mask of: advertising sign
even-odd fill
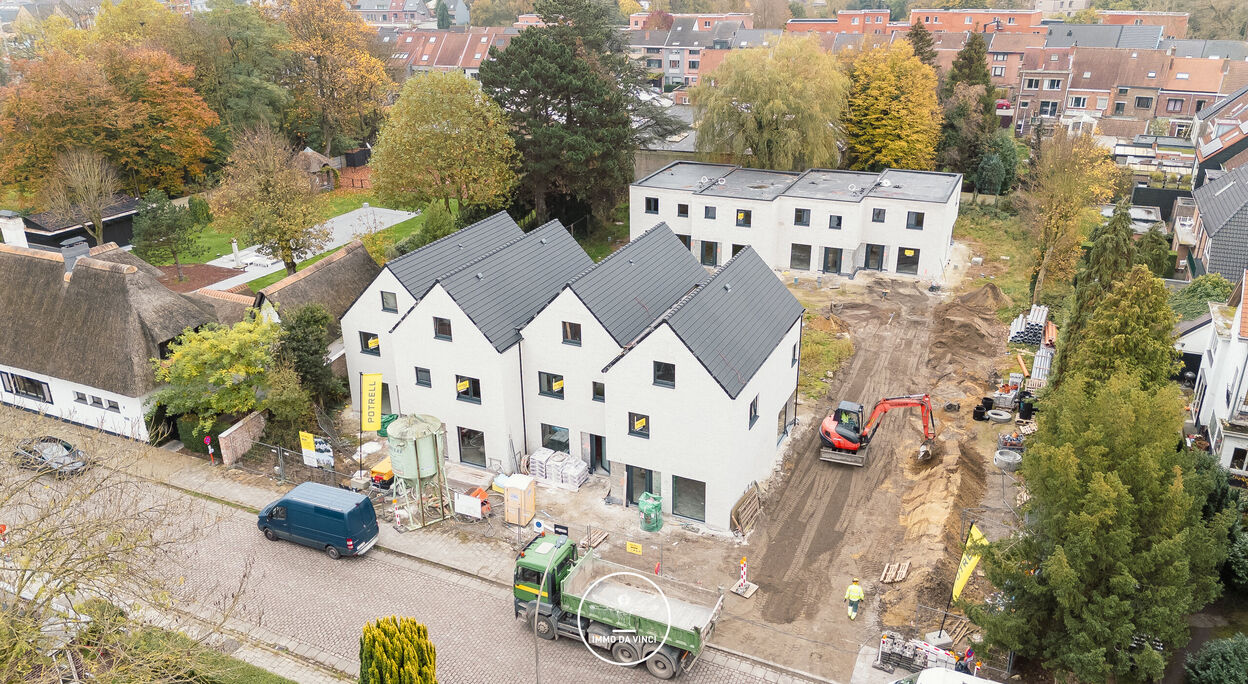
[[[310,467],[316,467],[333,469],[334,459],[332,448],[326,439],[301,431],[299,434],[302,454],[304,464]]]
[[[365,373],[361,375],[361,431],[376,431],[381,429],[381,396],[382,374],[378,373],[373,374]]]

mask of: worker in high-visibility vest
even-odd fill
[[[851,620],[855,620],[858,613],[858,607],[860,602],[864,597],[864,592],[859,583],[858,578],[853,578],[852,583],[847,587],[845,595],[845,600],[848,606],[848,615]]]

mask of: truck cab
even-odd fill
[[[577,560],[577,545],[570,543],[566,535],[547,536],[543,533],[535,537],[517,556],[514,570],[513,585],[514,613],[517,618],[537,600],[543,575],[547,575],[545,586],[541,588],[540,609],[542,615],[551,615],[553,607],[560,605],[560,591],[561,583]],[[543,634],[544,628],[554,628],[553,624],[541,624],[548,621],[539,621],[538,627],[539,637],[552,638]]]

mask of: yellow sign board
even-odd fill
[[[643,416],[644,417],[638,417],[634,422],[634,430],[639,431],[645,429],[647,422],[647,418]]]
[[[564,385],[564,380],[557,380],[552,383],[552,390],[556,392],[561,391]]]
[[[377,348],[379,345],[379,341],[378,337],[374,336],[368,339],[367,344],[368,348],[373,349]]]
[[[315,451],[315,443],[314,436],[310,433],[299,431],[299,437],[301,445],[301,450],[306,451]]]
[[[463,380],[458,382],[456,386],[458,392],[462,392],[468,390],[470,386],[470,382],[467,380]]]
[[[957,600],[969,579],[982,554],[982,545],[987,543],[986,538],[973,523],[969,532],[966,546],[955,579],[952,596],[953,600]]]
[[[361,395],[362,399],[361,422],[361,431],[376,431],[381,429],[381,409],[382,373],[366,374],[361,374]]]
[[[626,542],[626,548],[627,552],[637,555],[643,555],[643,548],[640,544],[632,542]]]

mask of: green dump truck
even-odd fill
[[[658,679],[670,679],[691,668],[705,648],[722,608],[723,594],[612,563],[596,555],[592,549],[581,555],[566,536],[542,534],[534,538],[516,558],[513,594],[515,617],[523,617],[527,626],[546,640],[570,637],[607,652],[602,658],[628,668],[642,663]],[[539,589],[545,573],[546,585]]]

